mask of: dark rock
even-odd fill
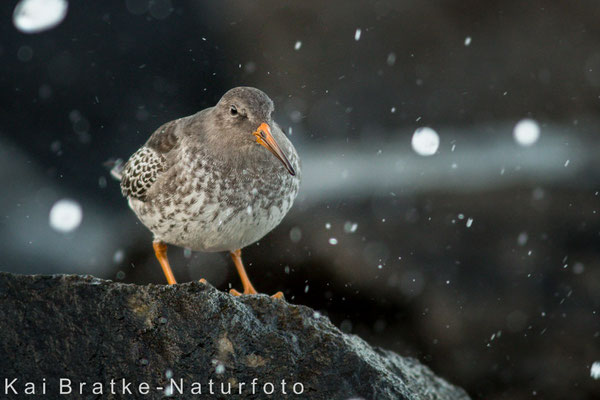
[[[174,387],[174,397],[180,399],[209,397],[211,379],[215,395],[211,398],[277,398],[292,397],[312,399],[469,399],[464,391],[447,383],[415,360],[372,347],[356,336],[344,334],[330,323],[329,319],[304,306],[293,305],[263,295],[237,298],[218,291],[211,286],[195,282],[173,286],[152,285],[144,286],[116,283],[91,277],[67,276],[29,276],[0,273],[0,362],[2,398],[24,398],[26,388],[35,385],[36,394],[41,394],[45,383],[47,398],[59,398],[60,378],[69,379],[73,398],[99,398],[92,390],[102,387],[104,398],[162,398],[172,378],[177,385],[183,380],[183,395]],[[139,390],[142,383],[149,384],[149,395],[143,396]],[[222,383],[226,391],[230,383],[232,396],[221,395]],[[13,388],[20,394],[16,395],[7,384],[16,378]],[[192,394],[199,384],[203,397]],[[287,397],[282,394],[282,380],[286,382]],[[256,394],[252,395],[252,379],[256,379]],[[273,396],[264,395],[263,389],[274,390]],[[304,391],[301,396],[294,396],[294,389]],[[124,380],[132,394],[122,388]],[[80,383],[86,383],[80,396]]]

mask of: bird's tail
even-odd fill
[[[122,172],[124,168],[124,163],[122,159],[110,159],[103,163],[103,165],[108,169],[109,169],[111,176],[115,179],[119,181],[121,181],[122,177]]]

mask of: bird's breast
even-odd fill
[[[283,172],[277,169],[278,165],[254,166],[250,165],[246,168],[232,168],[231,164],[190,154],[180,160],[156,183],[162,187],[152,199],[142,204],[130,204],[142,221],[154,234],[156,238],[169,243],[202,251],[221,251],[242,248],[258,240],[279,224],[291,207],[298,192],[299,186],[299,177],[288,174],[282,166]]]

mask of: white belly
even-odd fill
[[[144,225],[152,231],[156,240],[198,251],[211,252],[235,250],[243,248],[259,240],[279,224],[291,207],[298,191],[299,183],[297,179],[290,177],[275,196],[267,197],[255,188],[250,189],[245,183],[242,187],[228,187],[220,189],[217,194],[201,190],[195,190],[183,196],[164,197],[145,202],[130,198],[129,204]],[[182,199],[176,202],[175,198]]]

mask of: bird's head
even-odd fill
[[[276,158],[280,160],[291,175],[297,174],[290,162],[275,139],[271,131],[273,125],[272,115],[274,108],[272,100],[263,92],[258,89],[250,87],[236,87],[225,93],[215,107],[216,115],[224,129],[230,132],[234,135],[240,135],[243,140],[251,140],[264,147],[272,153]]]

